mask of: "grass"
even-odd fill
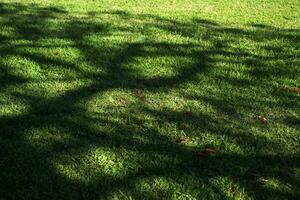
[[[292,0],[201,0],[150,0],[102,1],[32,0],[12,1],[4,0],[0,5],[0,194],[0,199],[248,199],[298,199],[300,194],[300,95],[287,89],[300,87],[300,2]],[[198,156],[194,154],[207,148],[217,151],[207,156]]]

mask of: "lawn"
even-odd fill
[[[0,200],[19,199],[58,199],[208,199],[298,199],[300,194],[300,1],[291,0],[78,0],[2,0],[0,4]]]

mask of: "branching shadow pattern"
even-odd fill
[[[159,189],[155,192],[138,189],[138,184],[145,180],[154,183],[157,177],[182,186],[196,198],[215,198],[226,199],[230,197],[213,182],[219,177],[228,178],[237,187],[242,188],[247,196],[259,199],[278,197],[293,199],[297,198],[300,182],[294,170],[300,168],[300,159],[298,154],[279,153],[286,148],[277,140],[273,140],[263,135],[253,134],[249,127],[267,128],[258,125],[244,126],[247,120],[240,116],[240,110],[251,112],[255,111],[260,112],[280,106],[295,112],[299,107],[299,96],[284,93],[269,80],[299,80],[299,29],[284,30],[260,24],[250,24],[248,29],[228,28],[206,19],[195,19],[189,22],[183,22],[153,15],[135,14],[119,11],[74,15],[58,8],[45,8],[33,5],[11,4],[0,3],[1,26],[14,34],[1,34],[0,39],[0,90],[2,97],[23,103],[27,109],[19,114],[4,115],[0,116],[0,198],[7,199],[93,199],[112,198],[116,195],[128,195],[138,199],[152,199],[171,198],[167,192]],[[93,98],[114,90],[134,91],[137,78],[149,94],[153,94],[200,84],[199,77],[206,76],[229,87],[242,88],[269,87],[265,91],[270,93],[274,101],[263,100],[259,101],[251,97],[247,99],[238,93],[232,93],[227,96],[198,94],[186,91],[181,94],[185,99],[204,103],[221,113],[223,117],[215,116],[205,112],[197,111],[188,119],[181,110],[163,109],[155,109],[144,102],[140,102],[119,112],[117,108],[107,108],[106,112],[91,112],[88,105]],[[173,136],[161,133],[161,127],[167,124],[174,124],[180,129],[196,134],[208,133],[214,137],[226,139],[229,143],[233,143],[241,152],[220,151],[217,155],[200,159],[193,157],[191,147],[175,143]],[[128,67],[139,58],[157,59],[161,57],[170,57],[192,59],[182,66],[174,66],[174,72],[165,76],[144,76],[140,69]],[[44,75],[37,78],[20,74],[4,59],[19,56],[38,66]],[[92,156],[98,148],[122,166],[114,175],[86,159],[86,155]],[[222,75],[213,77],[214,71],[220,62],[226,63],[233,67],[244,66],[248,78],[242,79]],[[41,86],[46,77],[52,84],[65,82],[76,85],[61,93],[51,95],[43,94],[43,89],[30,91],[31,85]],[[55,57],[32,51],[27,49],[51,49],[53,48],[70,48],[77,51],[81,60],[69,61],[59,54]],[[289,189],[283,191],[262,186],[256,172],[262,177],[278,180]],[[263,55],[233,46],[249,39],[266,53]],[[167,34],[184,38],[186,42],[177,42],[155,40],[155,31],[149,30],[158,30]],[[282,121],[290,130],[299,131],[299,118],[292,115]],[[128,38],[121,43],[105,42],[105,38],[119,35],[123,37],[127,34]],[[47,129],[49,136],[38,136],[39,140],[36,145],[30,135]],[[127,21],[133,21],[136,25],[130,27],[107,20],[108,18]],[[91,36],[104,39],[102,43],[91,43]],[[75,173],[69,176],[63,173],[64,167]],[[278,39],[278,46],[267,44]],[[263,152],[264,148],[271,149],[273,154]],[[101,161],[109,167],[109,160]],[[204,187],[209,192],[202,193]],[[65,74],[60,77],[59,70]],[[288,47],[295,51],[286,51]],[[53,24],[60,23],[59,28]],[[54,42],[42,43],[47,40]]]

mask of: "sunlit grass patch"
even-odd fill
[[[63,0],[53,1],[27,0],[20,2],[5,0],[0,5],[0,183],[0,198],[8,199],[296,199],[299,195],[299,129],[300,102],[299,97],[300,70],[299,65],[299,2],[290,0],[254,1],[183,1],[179,0],[123,1],[67,1]]]

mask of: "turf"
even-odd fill
[[[300,1],[292,0],[124,0],[117,1],[103,0],[27,0],[17,1],[3,0],[0,5],[0,199],[226,199],[298,199],[300,194],[300,97],[298,92],[287,88],[300,88]]]

